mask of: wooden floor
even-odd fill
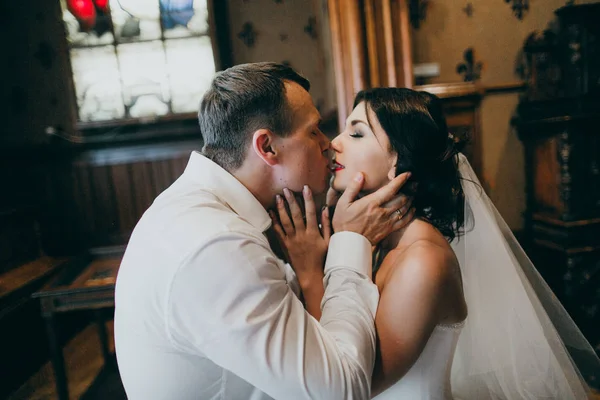
[[[94,389],[100,382],[96,380],[103,368],[103,362],[96,325],[91,324],[71,340],[64,348],[64,353],[68,379],[70,400],[85,398],[91,400],[96,398]],[[57,399],[54,376],[51,364],[48,362],[22,386],[6,400],[53,400]],[[113,339],[113,325],[110,321],[107,325],[112,352],[114,352]],[[111,371],[113,382],[118,376],[118,371]],[[121,384],[112,382],[112,386],[118,386]],[[94,383],[94,388],[90,389]]]
[[[92,323],[76,336],[65,346],[64,351],[69,387],[70,400],[80,399],[85,400],[114,400],[125,399],[116,370],[110,370],[107,374],[103,367],[103,363],[96,326]],[[11,395],[7,400],[53,400],[57,399],[53,374],[51,364],[48,362],[20,388]],[[112,352],[114,352],[113,339],[113,325],[110,321],[107,325]],[[102,387],[106,381],[109,387],[109,395],[106,394],[106,389]],[[600,394],[596,394],[591,400],[600,400]],[[105,376],[109,376],[100,379],[98,375]]]

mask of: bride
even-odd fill
[[[379,399],[587,399],[591,394],[582,373],[600,370],[598,357],[535,269],[483,190],[464,156],[457,152],[449,135],[439,99],[429,93],[397,88],[378,88],[358,93],[344,131],[331,142],[335,155],[332,190],[342,192],[357,173],[362,172],[365,179],[364,194],[377,190],[398,174],[409,171],[411,175],[406,194],[412,198],[415,218],[403,229],[388,236],[374,248],[373,278],[380,292],[380,301],[375,320],[377,335],[377,354],[372,383],[372,395]],[[279,218],[274,220],[274,228],[293,265],[306,248],[305,237],[293,234],[290,218],[283,204],[278,202]],[[322,295],[322,289],[304,295],[306,304],[319,304],[321,298],[305,298]],[[316,319],[321,311],[308,308]],[[328,234],[318,239],[327,241]]]

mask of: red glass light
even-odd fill
[[[86,31],[91,29],[94,27],[96,20],[96,9],[94,5],[91,0],[67,0],[67,7],[70,12],[74,15],[79,22],[82,28],[82,30]]]
[[[109,4],[109,0],[94,0],[95,5],[102,11],[106,13],[107,11],[108,13]]]

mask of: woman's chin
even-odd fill
[[[338,192],[343,192],[348,186],[353,176],[352,174],[348,174],[346,170],[341,173],[339,172],[334,175],[331,181],[331,187]],[[371,192],[377,190],[378,187],[374,189],[371,181],[367,177],[363,172],[363,177],[367,180],[363,185],[361,192]]]
[[[338,192],[342,192],[346,189],[347,185],[347,184],[343,178],[339,176],[334,176],[332,180],[331,181],[331,186],[334,190]]]

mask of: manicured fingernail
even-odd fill
[[[278,193],[276,196],[276,202],[279,204],[281,204],[282,200],[281,196]]]
[[[308,196],[309,194],[310,196],[310,187],[309,189],[308,185],[304,185],[303,189],[303,193]]]
[[[286,197],[290,197],[291,195],[291,191],[290,193],[289,189],[285,188],[283,190],[284,194]]]
[[[361,182],[363,178],[362,173],[358,173],[355,177],[354,180],[357,182]]]

